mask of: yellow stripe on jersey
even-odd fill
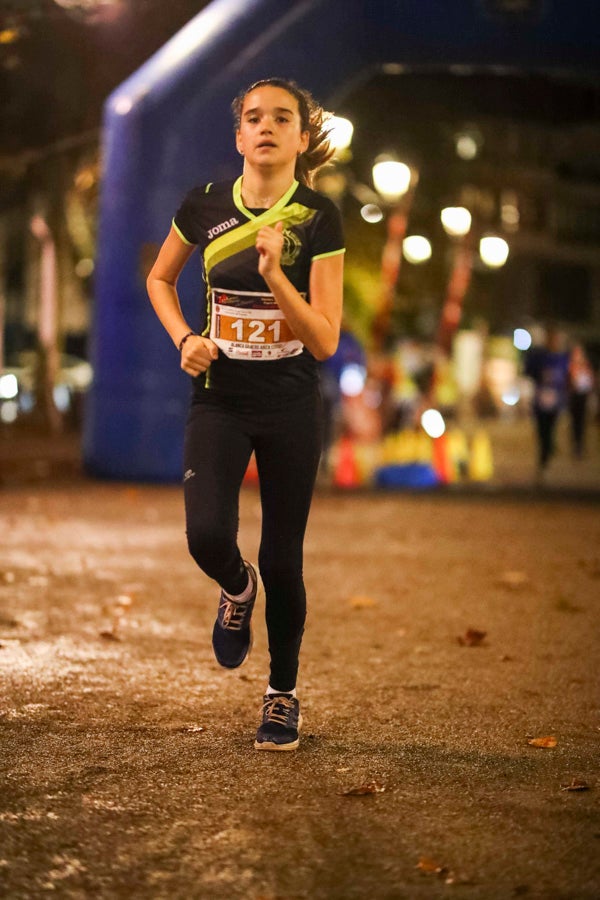
[[[265,226],[272,226],[281,221],[287,227],[301,224],[313,218],[317,211],[309,208],[299,203],[294,203],[283,208],[273,207],[246,223],[227,232],[213,241],[207,248],[204,255],[204,262],[207,278],[214,266],[237,253],[254,246],[258,231]]]
[[[346,252],[345,247],[340,249],[336,250],[315,255],[315,256],[311,257],[311,261],[331,257],[342,254]]]
[[[176,224],[174,218],[172,221],[172,227],[179,237],[186,245],[191,246],[196,246],[195,244],[187,239]]]
[[[248,219],[255,219],[260,217],[245,207],[242,198],[242,182],[243,176],[239,176],[233,186],[232,194],[235,205]],[[295,192],[298,187],[298,181],[294,180],[289,188],[286,192],[270,209],[270,211],[276,210],[280,210],[285,207],[288,201]]]

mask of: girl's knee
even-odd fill
[[[191,556],[202,569],[209,574],[214,568],[218,569],[224,560],[230,555],[232,543],[229,536],[213,527],[209,527],[204,523],[199,523],[188,527],[186,532],[188,548]],[[235,539],[232,545],[235,546]]]

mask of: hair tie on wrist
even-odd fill
[[[190,336],[197,336],[197,333],[193,331],[190,331],[184,335],[180,341],[178,345],[178,350],[180,353],[183,347],[183,346],[187,340]]]

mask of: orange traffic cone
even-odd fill
[[[441,436],[433,439],[433,467],[441,483],[447,484],[454,480],[454,471],[449,452],[446,434],[442,434]]]
[[[489,481],[493,476],[494,465],[493,464],[493,453],[490,438],[485,430],[481,429],[474,434],[471,445],[471,454],[469,464],[469,476],[471,480],[480,482]]]
[[[354,445],[351,439],[347,437],[342,437],[339,442],[337,449],[337,460],[334,472],[333,481],[334,485],[338,487],[349,488],[358,486],[360,483],[360,471],[355,454]]]
[[[458,428],[454,428],[448,432],[448,449],[454,475],[454,480],[460,480],[467,475],[469,463],[469,450],[466,436],[464,432]]]

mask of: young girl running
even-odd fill
[[[188,547],[198,566],[221,587],[212,646],[219,664],[233,669],[242,664],[251,647],[251,618],[259,584],[258,569],[242,558],[237,542],[239,493],[251,452],[255,452],[260,484],[262,527],[258,566],[265,591],[270,674],[254,748],[268,750],[296,750],[301,722],[296,686],[299,653],[306,614],[306,596],[303,578],[303,541],[321,448],[322,416],[317,363],[336,352],[341,320],[344,247],[340,215],[332,202],[311,189],[311,174],[332,156],[325,126],[326,115],[309,94],[292,82],[272,77],[254,84],[233,102],[236,147],[244,159],[242,175],[236,180],[199,186],[186,195],[147,281],[148,293],[156,313],[180,353],[182,369],[193,377],[193,395],[185,434],[184,485]],[[206,327],[197,335],[183,316],[176,288],[178,277],[196,247],[201,250],[207,302]]]

